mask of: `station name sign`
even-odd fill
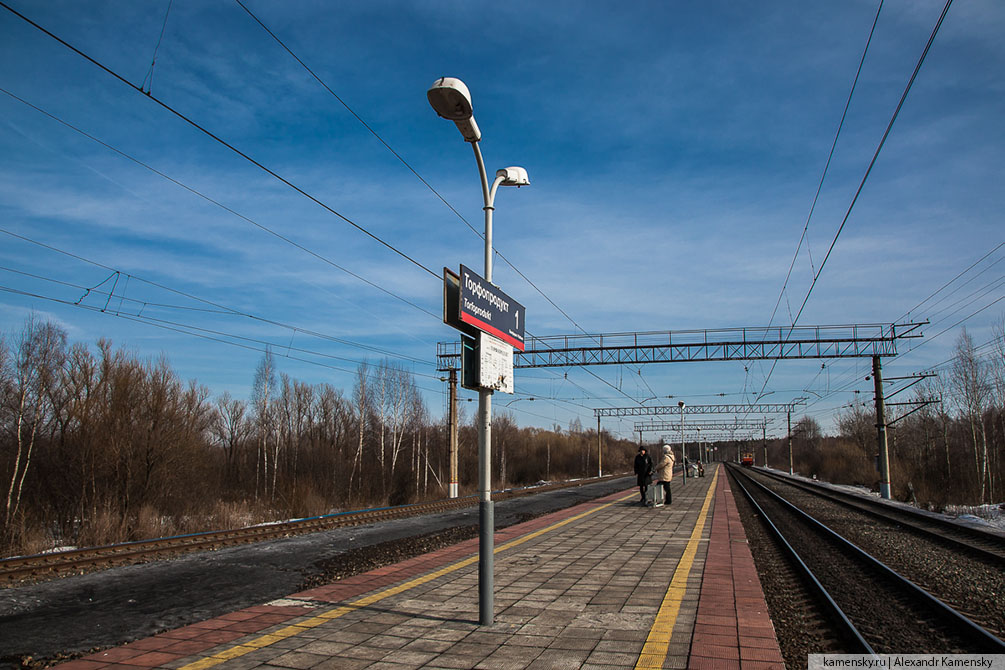
[[[459,305],[460,321],[481,331],[497,337],[521,352],[525,349],[524,333],[525,317],[525,308],[489,282],[462,264],[460,268]]]

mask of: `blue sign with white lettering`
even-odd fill
[[[461,321],[498,338],[510,344],[519,351],[525,351],[524,335],[525,315],[523,306],[516,302],[498,288],[462,264],[460,270],[460,291],[459,308]]]

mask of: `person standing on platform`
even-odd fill
[[[648,454],[645,445],[639,447],[639,451],[634,461],[634,471],[637,476],[637,484],[640,489],[641,498],[640,502],[641,506],[646,504],[646,493],[652,477],[653,469],[653,462]]]
[[[669,445],[663,445],[662,450],[662,456],[657,465],[657,476],[659,481],[662,485],[664,493],[664,502],[667,506],[672,502],[672,498],[670,484],[673,474],[673,469],[675,462],[675,458],[672,449]]]

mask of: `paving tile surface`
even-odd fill
[[[627,491],[497,531],[495,542],[495,622],[479,626],[477,539],[297,594],[63,664],[60,670],[92,670],[162,668],[241,670],[288,669],[292,670],[485,668],[491,670],[637,668],[704,668],[749,670],[784,667],[729,486],[720,471],[719,476],[674,483],[673,504],[653,509],[636,505],[637,491]]]

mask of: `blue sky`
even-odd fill
[[[167,2],[4,1],[151,96],[126,85],[3,8],[0,13],[0,179],[0,331],[15,332],[30,312],[66,327],[72,340],[92,344],[103,337],[145,359],[165,355],[181,377],[245,398],[267,342],[284,372],[305,382],[333,384],[350,392],[357,363],[389,358],[413,371],[435,418],[445,411],[445,387],[435,369],[436,343],[456,338],[440,320],[442,266],[482,268],[482,204],[474,156],[455,128],[430,109],[424,92],[438,76],[458,76],[470,88],[488,170],[519,164],[530,174],[530,188],[500,189],[495,212],[495,283],[525,306],[532,335],[709,329],[790,324],[842,221],[942,10],[944,2],[885,2],[827,175],[785,291],[784,286],[878,6],[876,2],[270,2],[247,0],[244,4],[332,89],[330,93],[271,38],[237,2],[178,0]],[[887,376],[908,375],[949,360],[961,320],[981,346],[1005,313],[1002,285],[1005,123],[1005,7],[993,0],[976,0],[952,5],[888,139],[798,320],[799,325],[874,323],[931,318],[923,339],[902,343],[899,357],[885,361]],[[867,361],[737,362],[517,371],[515,397],[498,395],[494,406],[524,425],[594,424],[593,408],[630,406],[668,396],[694,404],[751,400],[763,389],[765,402],[810,397],[807,412],[829,429],[842,404],[872,397]],[[164,102],[408,257],[408,261],[163,108]],[[136,316],[203,332],[207,339],[137,321]],[[604,427],[629,437],[635,419],[607,420]],[[925,299],[981,258],[976,266],[933,298]]]

